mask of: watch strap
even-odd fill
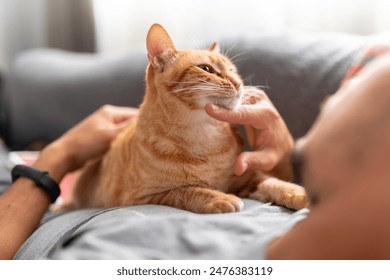
[[[20,177],[25,177],[30,179],[35,182],[35,184],[45,190],[48,195],[49,195],[51,203],[54,203],[60,194],[60,188],[57,182],[53,179],[52,179],[47,171],[44,171],[34,167],[23,165],[17,165],[11,170],[12,181],[14,182]]]

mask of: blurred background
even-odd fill
[[[384,0],[241,0],[181,0],[13,0],[0,0],[0,70],[6,69],[17,54],[28,49],[46,47],[57,48],[79,52],[96,52],[105,55],[113,55],[128,52],[134,49],[144,48],[146,33],[151,24],[158,22],[165,26],[179,48],[194,46],[204,47],[204,43],[238,35],[251,36],[268,35],[296,32],[339,32],[364,35],[390,31],[390,1]]]

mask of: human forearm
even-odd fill
[[[24,178],[20,178],[11,186],[10,190],[0,197],[0,237],[0,259],[12,259],[19,248],[28,237],[36,228],[41,218],[47,209],[50,203],[48,195],[41,189],[36,187],[36,185],[31,180]]]
[[[0,234],[1,238],[0,243],[0,259],[11,259],[23,243],[32,233],[38,225],[42,217],[47,210],[50,204],[50,200],[48,194],[41,188],[37,187],[33,181],[27,178],[20,177],[10,188],[4,195],[0,196]],[[54,142],[43,151],[34,166],[40,169],[48,171],[50,176],[59,183],[63,177],[67,172],[69,168],[71,159],[65,151],[64,151],[59,143]]]

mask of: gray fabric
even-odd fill
[[[308,209],[303,209],[295,213],[284,208],[252,200],[244,199],[245,207],[243,211],[239,213],[207,215],[201,215],[165,206],[152,205],[134,206],[100,210],[80,210],[60,215],[45,222],[24,245],[17,254],[16,259],[40,259],[44,258],[61,259],[263,259],[265,247],[269,241],[287,230],[306,216]]]
[[[56,245],[70,236],[76,228],[87,222],[88,220],[101,213],[110,210],[108,209],[82,209],[82,210],[56,215],[49,213],[43,218],[40,226],[30,237],[24,244],[17,253],[14,258],[17,259],[40,259],[46,257],[54,250]]]
[[[8,152],[8,151],[5,146],[1,143],[0,144],[0,195],[4,192],[5,192],[11,183],[11,175],[9,171]]]

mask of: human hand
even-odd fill
[[[109,105],[105,105],[68,131],[61,137],[55,141],[42,151],[41,155],[37,162],[37,167],[41,166],[45,169],[49,169],[51,176],[56,177],[58,181],[67,173],[78,169],[84,165],[86,161],[103,155],[109,148],[112,140],[127,126],[136,119],[137,113],[137,109],[124,107],[118,107]]]
[[[227,110],[208,103],[205,107],[206,112],[212,117],[220,121],[228,122],[234,124],[240,124],[245,125],[248,138],[253,150],[242,152],[237,158],[234,166],[235,174],[238,176],[242,175],[246,170],[252,170],[256,169],[270,173],[276,169],[280,170],[284,173],[282,177],[291,177],[291,168],[289,159],[292,152],[294,143],[291,135],[284,121],[265,93],[265,92],[254,87],[245,87],[245,90],[242,105],[234,110]]]

